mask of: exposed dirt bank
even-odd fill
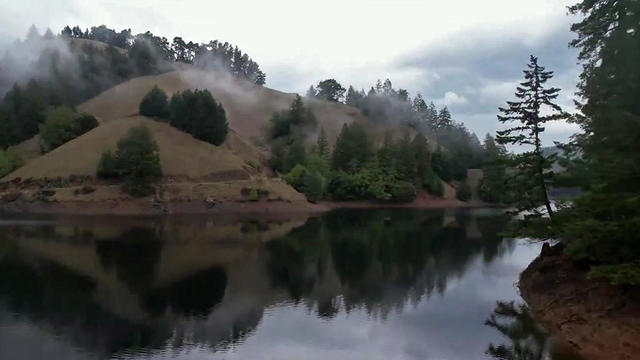
[[[529,306],[535,318],[539,321],[552,333],[570,344],[576,351],[587,359],[597,360],[640,359],[640,289],[622,289],[589,279],[587,275],[587,270],[576,265],[563,255],[561,249],[545,245],[539,257],[535,259],[521,275],[519,285],[522,296]]]

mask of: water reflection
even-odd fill
[[[579,359],[576,355],[570,353],[569,349],[562,344],[555,344],[544,329],[539,325],[535,321],[531,316],[526,305],[522,303],[517,304],[513,301],[498,301],[495,308],[489,318],[486,320],[485,325],[493,328],[505,337],[510,342],[497,345],[491,343],[487,349],[486,354],[494,358],[504,360],[539,360],[546,359],[550,357],[564,360]]]
[[[374,338],[399,326],[404,331],[415,327],[414,336],[438,337],[450,333],[469,338],[465,347],[424,348],[425,341],[385,336],[390,350],[403,352],[401,358],[445,358],[447,354],[457,354],[456,358],[476,357],[486,349],[487,339],[497,340],[491,332],[483,332],[484,349],[477,349],[470,339],[477,336],[479,310],[466,318],[437,318],[443,314],[456,312],[460,302],[467,309],[486,306],[481,289],[466,285],[494,282],[505,275],[513,279],[521,269],[506,268],[502,260],[513,255],[518,243],[498,237],[507,219],[478,211],[426,211],[398,210],[342,210],[306,220],[285,221],[205,219],[132,219],[81,221],[72,220],[26,224],[5,224],[0,245],[0,358],[16,358],[30,347],[16,348],[15,326],[34,326],[23,339],[27,344],[42,331],[60,341],[58,353],[48,348],[49,358],[105,358],[114,356],[177,357],[190,358],[195,353],[205,356],[220,354],[224,357],[261,358],[277,348],[292,358],[293,348],[283,346],[287,339],[301,338],[295,345],[316,346],[303,352],[305,358],[336,357],[330,350],[351,349],[337,357],[366,358]],[[332,338],[326,327],[341,324],[341,331],[358,331],[365,323],[373,331],[365,343]],[[498,316],[509,314],[504,307],[490,319],[492,326],[510,334],[498,321]],[[514,346],[491,346],[487,353],[508,353]],[[298,319],[289,331],[285,325],[292,315]],[[459,291],[472,291],[472,295],[458,296]],[[543,345],[536,354],[549,352]],[[78,350],[70,357],[68,349]]]

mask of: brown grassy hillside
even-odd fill
[[[136,78],[113,87],[78,107],[80,111],[91,113],[105,122],[137,114],[140,101],[149,90],[155,85],[163,89],[170,97],[173,93],[190,89],[209,89],[216,100],[220,101],[225,109],[230,126],[238,135],[252,142],[258,141],[263,135],[269,119],[274,112],[288,108],[293,100],[295,95],[255,85],[249,82],[231,77],[223,73],[185,68],[186,69],[153,76],[147,76]],[[330,139],[334,139],[344,123],[355,121],[368,121],[357,109],[345,105],[314,99],[305,99],[305,103],[311,107],[320,124],[324,127]]]
[[[33,160],[10,174],[3,180],[10,180],[17,177],[23,178],[64,177],[71,175],[95,175],[98,162],[102,153],[106,150],[111,150],[115,149],[117,142],[131,127],[142,124],[148,127],[159,147],[159,154],[163,172],[168,176],[184,176],[195,179],[209,177],[227,177],[248,178],[250,169],[246,164],[245,157],[251,157],[253,150],[237,145],[241,150],[241,154],[236,154],[225,147],[217,147],[208,143],[194,139],[191,135],[180,131],[167,124],[154,121],[144,117],[137,116],[112,121],[105,123],[89,132]],[[242,139],[238,139],[236,134],[230,132],[229,141],[243,145]]]

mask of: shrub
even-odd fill
[[[45,123],[40,127],[40,135],[45,144],[45,150],[51,150],[81,135],[98,126],[98,121],[94,116],[87,114],[77,114],[67,107],[59,107],[50,111],[47,116]]]
[[[462,181],[456,190],[456,196],[458,200],[465,201],[465,202],[471,199],[471,191],[469,186],[466,181]]]
[[[17,168],[23,165],[22,159],[16,151],[12,149],[8,149],[5,151],[0,149],[0,177],[3,177],[10,173]]]
[[[434,171],[429,171],[424,181],[423,186],[427,191],[429,193],[436,196],[441,197],[444,195],[444,190],[442,182],[438,176],[436,175]]]
[[[308,171],[303,165],[298,164],[294,166],[288,174],[286,174],[284,178],[286,182],[300,192],[304,192],[304,178]]]
[[[141,126],[131,128],[127,134],[118,143],[116,152],[114,156],[109,152],[104,152],[97,169],[99,177],[107,178],[112,177],[123,179],[123,190],[132,195],[138,197],[146,196],[153,192],[152,182],[160,178],[162,174],[159,158],[157,152],[157,145],[146,127]]]
[[[246,161],[246,164],[250,166],[252,168],[259,171],[261,170],[261,166],[259,162],[253,159],[250,159]]]
[[[111,179],[118,178],[119,174],[117,170],[117,161],[115,155],[110,151],[105,151],[102,155],[97,168],[97,177],[105,179]]]
[[[339,174],[333,178],[330,182],[328,186],[328,191],[331,196],[333,200],[339,201],[354,200],[362,195],[358,190],[358,185],[354,177],[350,175],[346,174]]]
[[[444,154],[442,151],[438,150],[432,154],[431,166],[433,170],[442,180],[446,182],[450,181],[453,177],[453,169],[451,161],[448,155]]]
[[[211,143],[215,145],[219,145],[223,143],[228,132],[228,125],[225,111],[221,104],[215,101],[211,94],[208,90],[196,90],[193,92],[189,90],[180,93],[174,94],[171,99],[169,109],[169,120],[171,125],[183,131],[189,133],[197,139]]]
[[[144,97],[139,105],[139,111],[141,115],[163,119],[169,118],[169,108],[166,93],[155,85]]]
[[[259,196],[258,192],[256,188],[251,188],[251,191],[250,189],[248,200],[253,202],[257,202],[259,200]]]
[[[324,179],[320,174],[307,172],[304,176],[303,181],[304,193],[308,201],[315,203],[320,200],[321,200],[324,194]]]
[[[394,183],[390,188],[391,199],[390,200],[397,203],[404,203],[412,201],[416,196],[416,190],[413,184],[405,181],[399,181]]]
[[[89,114],[84,114],[84,113],[77,116],[74,122],[73,126],[73,130],[76,136],[83,134],[91,130],[99,125],[98,121],[93,115]]]
[[[57,147],[74,138],[74,125],[75,113],[70,108],[64,107],[59,107],[50,111],[47,116],[45,122],[41,127],[40,132],[40,136],[47,146],[49,150]]]

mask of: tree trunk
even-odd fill
[[[535,154],[537,162],[537,169],[539,177],[540,187],[543,195],[543,199],[550,219],[554,218],[553,217],[553,213],[550,202],[548,197],[546,185],[544,178],[543,167],[543,163],[544,159],[541,151],[541,147],[538,133],[536,130],[535,137],[536,137]]]

